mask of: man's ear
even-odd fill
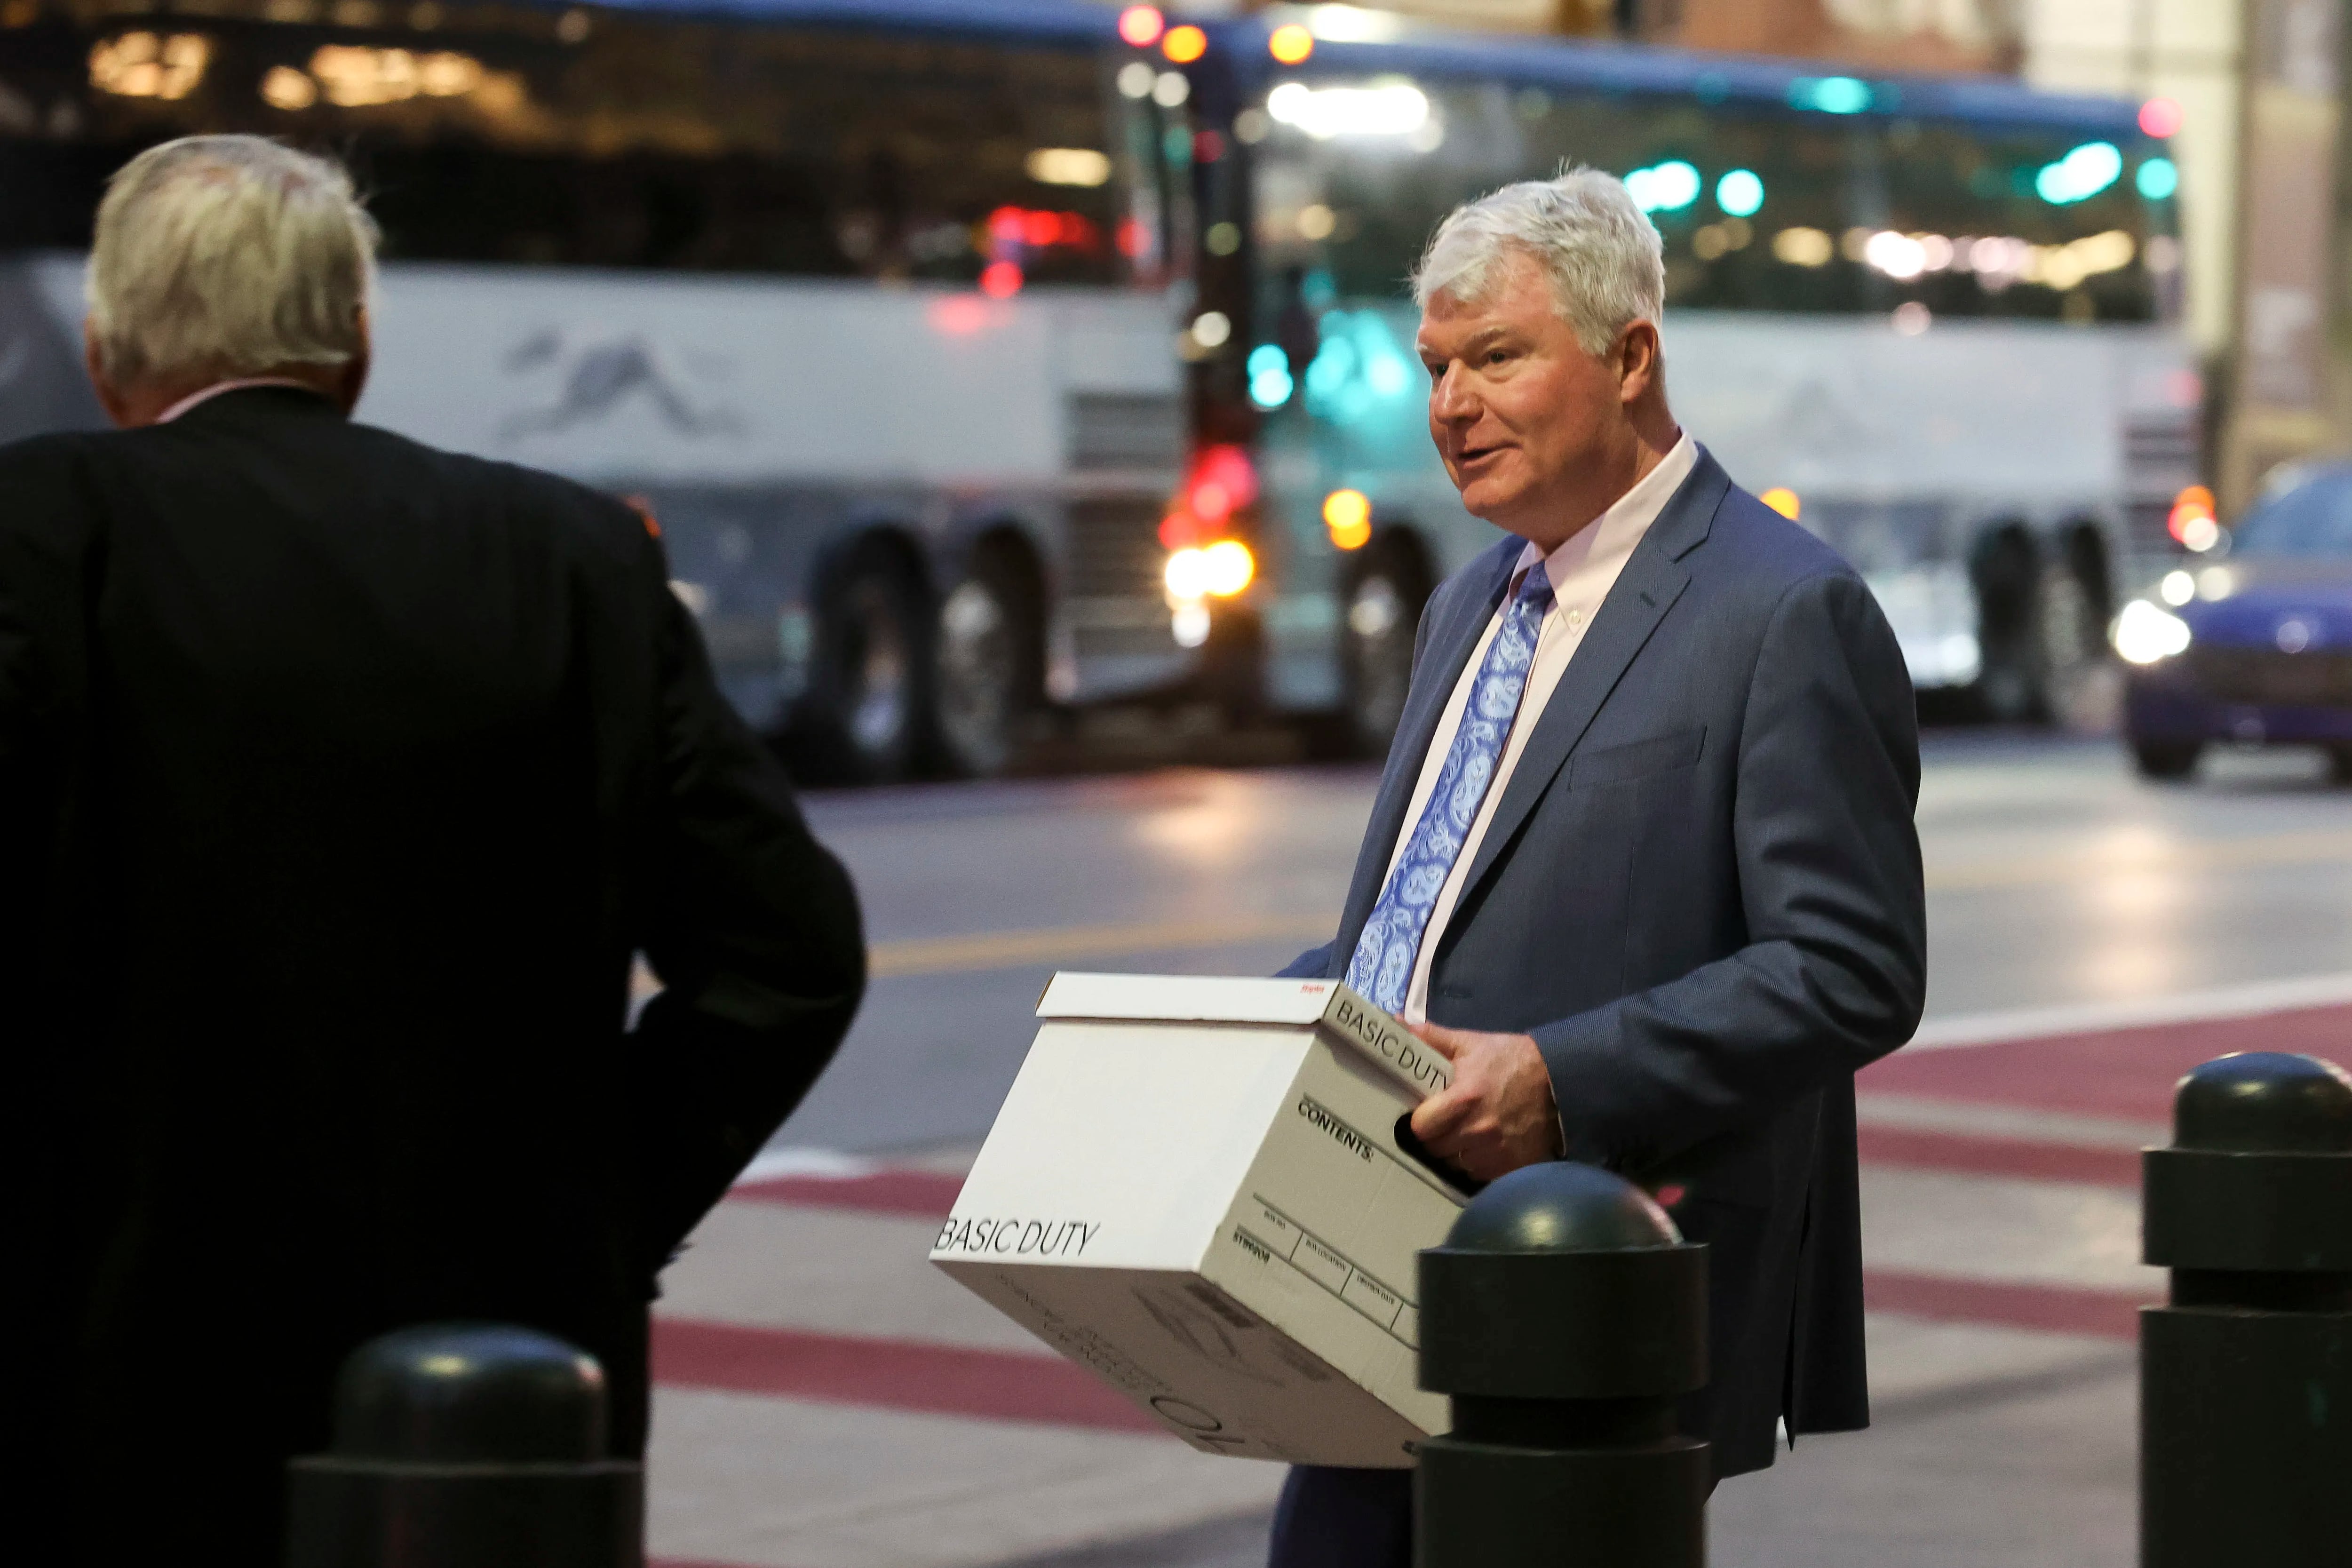
[[[335,397],[346,416],[353,412],[362,394],[372,364],[372,330],[366,308],[362,304],[357,313],[358,347],[351,359],[345,362],[336,387]]]
[[[84,327],[85,368],[100,405],[110,421],[119,428],[129,428],[132,424],[124,399],[106,372],[94,322],[86,318]]]
[[[1620,383],[1620,402],[1631,405],[1651,391],[1657,381],[1662,348],[1656,323],[1639,318],[1622,329],[1616,345],[1615,359]]]

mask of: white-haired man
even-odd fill
[[[1909,1037],[1923,1005],[1925,899],[1913,816],[1918,766],[1913,697],[1898,647],[1862,580],[1829,549],[1739,489],[1674,419],[1664,393],[1660,237],[1614,178],[1580,170],[1505,188],[1454,212],[1437,230],[1415,279],[1431,434],[1468,510],[1512,534],[1441,585],[1423,613],[1411,690],[1333,943],[1301,956],[1286,973],[1344,978],[1410,1024],[1454,1063],[1454,1086],[1417,1109],[1412,1125],[1424,1144],[1481,1179],[1559,1157],[1611,1166],[1651,1186],[1689,1238],[1710,1246],[1711,1384],[1682,1412],[1686,1429],[1711,1441],[1718,1478],[1769,1465],[1777,1420],[1795,1433],[1865,1426],[1852,1075]],[[1273,1542],[1276,1568],[1404,1566],[1412,1561],[1409,1471],[1296,1469],[1286,1485]]]
[[[47,437],[0,450],[0,992],[8,1001],[18,1270],[37,1314],[12,1420],[25,1436],[18,1552],[44,1565],[278,1562],[285,1458],[326,1447],[332,1373],[354,1345],[405,1322],[487,1318],[541,1327],[589,1348],[607,1370],[613,1454],[636,1454],[645,1440],[646,1310],[656,1271],[803,1091],[845,1030],[864,983],[858,911],[845,875],[803,828],[784,778],[720,698],[648,524],[622,504],[549,477],[437,452],[347,419],[366,375],[373,230],[339,168],[266,141],[236,136],[183,140],[145,152],[114,176],[99,213],[89,277],[89,371],[121,432]],[[626,1033],[631,952],[642,950],[668,986]]]

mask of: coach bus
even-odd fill
[[[2179,290],[2171,163],[2126,107],[1979,81],[1864,80],[1778,64],[1561,41],[1462,39],[1339,5],[1202,23],[1068,0],[653,0],[588,7],[426,0],[0,0],[0,438],[98,419],[78,369],[79,257],[104,175],[142,145],[192,131],[258,131],[341,153],[384,229],[375,370],[360,416],[440,445],[557,469],[636,500],[656,522],[728,692],[746,715],[829,770],[866,778],[998,770],[1052,707],[1140,697],[1207,697],[1236,714],[1320,715],[1368,751],[1393,728],[1422,598],[1493,534],[1461,512],[1429,447],[1403,280],[1435,219],[1455,201],[1573,160],[1623,175],[1667,237],[1669,380],[1677,411],[1734,472],[1853,558],[1886,605],[1919,685],[1969,687],[2006,717],[2046,712],[2095,653],[2115,589],[2166,549],[2165,508],[2193,475],[2199,383],[2174,324]]]
[[[259,132],[341,154],[383,229],[374,369],[359,416],[441,446],[555,469],[638,501],[654,520],[730,696],[754,722],[818,743],[840,770],[870,778],[998,768],[1040,708],[1215,681],[1222,649],[1175,638],[1155,534],[1186,443],[1176,331],[1193,254],[1188,79],[1115,10],[1065,0],[778,0],[569,7],[442,0],[0,0],[0,438],[98,419],[79,372],[80,256],[105,175],[142,145],[191,132]]]
[[[1454,205],[1505,183],[1584,163],[1622,175],[1666,242],[1666,380],[1675,412],[1743,483],[1832,542],[1864,572],[1891,618],[1917,685],[1967,689],[2000,718],[2047,717],[2095,688],[2112,605],[2183,547],[2168,530],[2183,490],[2195,509],[2200,380],[2178,327],[2181,284],[2174,165],[2160,137],[2170,108],[2046,96],[1994,79],[1862,79],[1790,63],[1424,32],[1375,12],[1328,5],[1265,11],[1212,28],[1192,98],[1204,163],[1198,300],[1187,346],[1201,384],[1192,481],[1163,523],[1181,616],[1229,535],[1254,552],[1255,583],[1231,611],[1255,616],[1269,701],[1277,710],[1343,710],[1361,744],[1378,745],[1400,711],[1419,605],[1431,586],[1496,537],[1462,513],[1425,433],[1426,386],[1403,283],[1435,222]],[[2189,518],[2189,542],[2211,544],[2210,518]]]

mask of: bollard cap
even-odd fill
[[[2252,1052],[2228,1056],[2202,1064],[2180,1080],[2176,1091],[2174,1148],[2238,1152],[2352,1153],[2352,1076],[2332,1063],[2304,1056],[2272,1052]]]
[[[576,1463],[606,1458],[606,1394],[604,1371],[593,1357],[556,1337],[518,1325],[448,1322],[407,1328],[372,1340],[350,1354],[338,1373],[331,1453],[341,1458],[434,1462]]]
[[[1596,1166],[1552,1161],[1521,1168],[1491,1183],[1463,1209],[1444,1243],[1446,1250],[1485,1253],[1544,1253],[1610,1251],[1676,1246],[1683,1240],[1671,1217],[1637,1185]]]
[[[1670,1217],[1636,1185],[1597,1167],[1555,1162],[1523,1168],[1492,1183],[1463,1210],[1443,1246],[1418,1254],[1420,1386],[1447,1394],[1526,1400],[1654,1399],[1679,1397],[1706,1382],[1706,1249],[1685,1243]]]

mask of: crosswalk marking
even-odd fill
[[[656,1389],[650,1568],[980,1568],[1266,1508],[1280,1477],[1276,1468],[1200,1456],[1167,1440],[1129,1403],[929,1268],[928,1238],[961,1188],[960,1158],[889,1161],[789,1149],[763,1157],[669,1273],[653,1336]],[[1874,1391],[1917,1401],[1993,1369],[2106,1363],[2135,1339],[2138,1308],[2161,1295],[2162,1276],[2137,1264],[2137,1145],[2164,1140],[2173,1081],[2191,1065],[2234,1049],[2289,1049],[2347,1059],[2352,1005],[2233,1017],[2156,1020],[1898,1055],[1862,1074],[1858,1101]]]

